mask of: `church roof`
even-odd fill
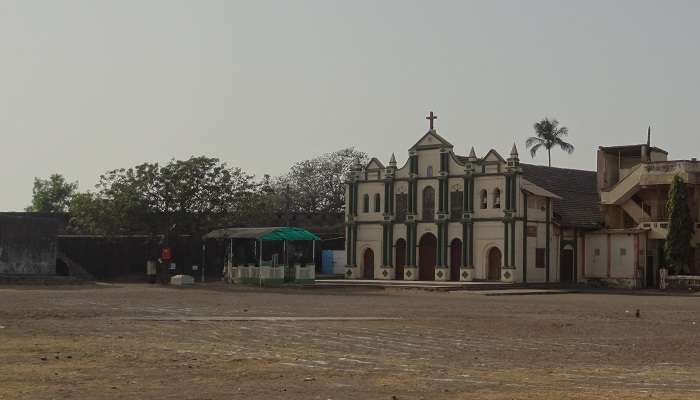
[[[580,170],[524,164],[520,164],[524,178],[538,186],[560,197],[560,199],[553,199],[553,206],[554,212],[560,219],[561,226],[591,229],[600,227],[603,220],[600,205],[600,199],[596,184],[596,172]]]
[[[551,198],[554,199],[561,199],[561,197],[548,191],[545,189],[523,178],[521,185],[522,189],[530,193],[538,196]]]

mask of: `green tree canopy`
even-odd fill
[[[331,153],[327,153],[311,159],[298,162],[292,165],[289,173],[278,180],[275,186],[279,196],[285,196],[285,192],[288,185],[291,199],[290,211],[311,214],[317,213],[338,214],[343,213],[345,202],[345,179],[348,175],[353,164],[359,161],[362,165],[368,161],[367,154],[351,148],[346,148]]]
[[[217,158],[195,157],[185,160],[172,160],[166,164],[150,163],[109,171],[100,176],[95,192],[74,194],[70,204],[71,226],[75,232],[103,234],[117,234],[136,233],[159,234],[170,232],[200,234],[210,229],[223,226],[266,225],[277,223],[286,213],[331,214],[342,214],[344,209],[345,179],[354,163],[368,161],[365,153],[349,148],[295,163],[286,175],[276,178],[267,175],[260,181],[238,168],[231,168]]]
[[[80,229],[106,234],[134,232],[153,233],[162,233],[174,230],[181,232],[198,234],[212,227],[226,224],[233,217],[238,217],[247,209],[257,187],[252,175],[248,175],[240,169],[229,167],[218,159],[201,156],[183,160],[173,160],[162,166],[157,163],[144,163],[131,168],[113,170],[101,175],[95,193],[85,193],[75,197],[70,209],[75,225]]]
[[[563,126],[559,127],[559,122],[555,119],[551,119],[546,118],[533,125],[536,135],[526,140],[526,148],[530,148],[530,155],[534,158],[538,150],[542,148],[546,149],[548,154],[548,164],[551,168],[551,148],[558,147],[569,154],[574,153],[574,146],[564,140],[568,135],[568,128]]]
[[[688,272],[691,249],[691,241],[694,228],[694,224],[691,216],[687,198],[685,184],[681,177],[676,175],[673,179],[666,206],[669,219],[669,226],[668,233],[665,244],[666,259],[670,268],[676,273],[683,273]]]
[[[72,197],[78,189],[78,182],[69,182],[60,174],[53,174],[47,179],[34,178],[32,204],[25,211],[34,212],[53,213],[66,212]]]

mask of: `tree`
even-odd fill
[[[53,213],[66,212],[71,199],[79,187],[77,182],[67,182],[65,178],[60,174],[53,174],[47,179],[34,178],[32,205],[26,208],[26,211],[33,212]]]
[[[690,214],[685,186],[685,184],[680,176],[676,175],[673,179],[666,206],[669,219],[669,227],[665,245],[666,260],[671,268],[675,273],[683,273],[688,271],[689,267],[688,262],[690,258],[691,243],[694,227],[693,221]]]
[[[297,162],[291,168],[289,173],[278,180],[275,187],[280,196],[284,196],[288,184],[292,211],[312,214],[316,213],[339,214],[343,213],[345,201],[344,197],[345,191],[344,180],[348,175],[352,166],[355,162],[367,163],[368,158],[366,153],[358,151],[352,148],[348,148],[329,153],[308,160]]]
[[[218,159],[201,156],[183,160],[173,160],[162,166],[157,163],[144,163],[131,168],[113,170],[101,175],[95,193],[85,193],[75,197],[70,206],[76,229],[106,234],[127,233],[142,233],[161,234],[173,231],[198,235],[211,228],[236,223],[250,210],[257,187],[254,177],[237,168],[231,168]]]
[[[528,138],[526,142],[526,147],[530,149],[531,156],[534,158],[537,152],[541,148],[545,148],[548,153],[548,164],[551,168],[551,149],[557,146],[569,154],[574,153],[574,146],[566,142],[562,139],[568,136],[568,128],[563,126],[559,128],[559,122],[555,119],[550,120],[546,118],[533,125],[536,135],[536,136]]]

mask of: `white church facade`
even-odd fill
[[[408,161],[399,168],[393,155],[387,166],[374,157],[366,166],[355,165],[347,185],[346,202],[346,242],[347,256],[346,279],[365,279],[463,281],[481,280],[511,282],[576,282],[582,262],[580,251],[584,231],[598,228],[594,218],[564,220],[554,206],[569,206],[561,196],[542,186],[539,182],[562,183],[587,180],[590,198],[595,204],[595,172],[540,167],[521,164],[515,145],[506,159],[493,149],[480,158],[473,149],[467,157],[456,155],[452,145],[432,128],[408,151]],[[559,178],[549,179],[553,173]]]

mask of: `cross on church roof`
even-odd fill
[[[430,111],[430,115],[425,118],[430,121],[430,130],[434,130],[434,120],[438,118],[436,117],[438,116],[434,115],[433,111]]]

